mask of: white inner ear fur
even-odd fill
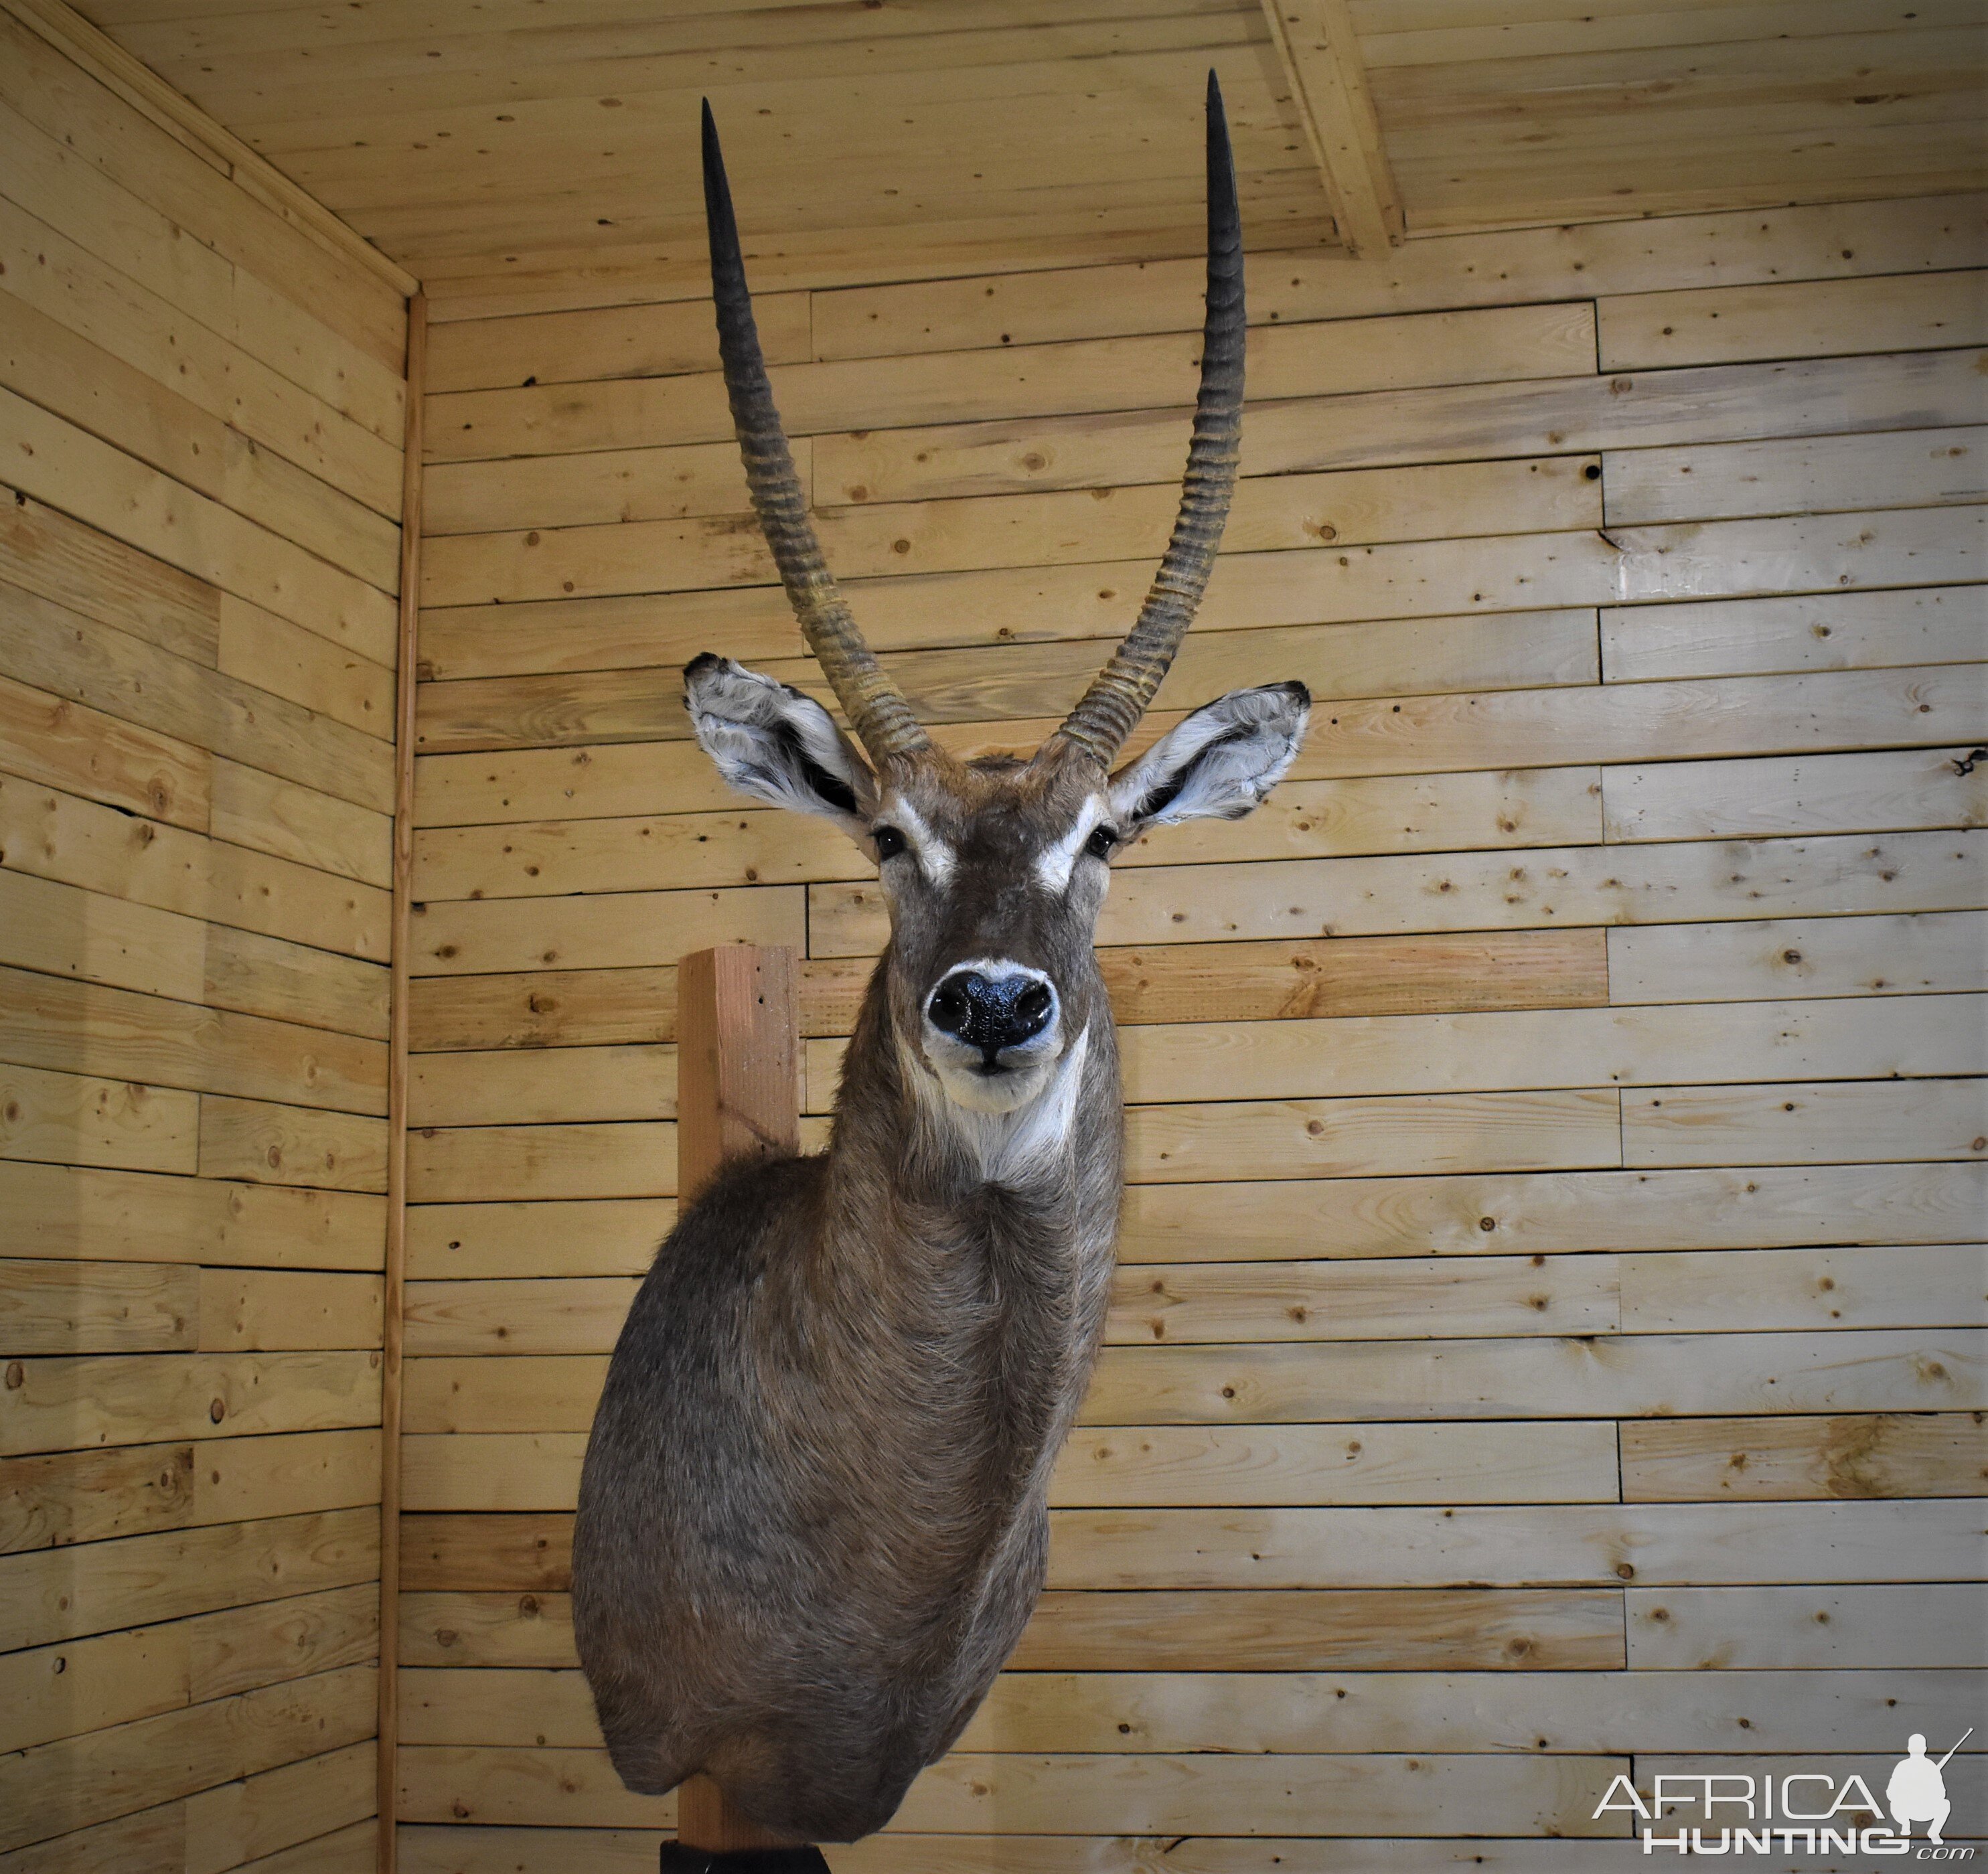
[[[955,867],[956,856],[950,844],[936,833],[912,805],[899,795],[893,794],[879,812],[879,820],[895,826],[904,834],[922,874],[933,886],[942,886],[948,882]]]
[[[823,707],[810,697],[727,658],[706,662],[687,680],[687,698],[695,736],[729,785],[771,805],[830,817],[866,829],[864,807],[874,792],[874,781]],[[827,798],[810,782],[806,763],[847,788],[854,800],[853,808]]]
[[[1232,692],[1192,714],[1111,782],[1111,803],[1121,819],[1139,826],[1161,825],[1202,817],[1239,818],[1257,806],[1293,762],[1308,719],[1309,705],[1283,685]],[[1144,805],[1165,795],[1170,785],[1176,790],[1154,809]]]
[[[1035,867],[1039,883],[1052,895],[1060,895],[1067,888],[1077,856],[1096,827],[1110,817],[1111,805],[1103,795],[1094,795],[1087,800],[1070,832],[1037,857]]]

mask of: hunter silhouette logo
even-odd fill
[[[1909,1754],[1894,1768],[1884,1791],[1886,1803],[1901,1837],[1909,1837],[1912,1823],[1928,1823],[1928,1840],[1936,1845],[1943,1843],[1942,1830],[1952,1808],[1945,1789],[1943,1772],[1946,1764],[1972,1733],[1972,1726],[1936,1762],[1926,1756],[1926,1740],[1922,1734],[1913,1734],[1908,1741]]]
[[[1973,1733],[1971,1727],[1937,1760],[1928,1756],[1925,1735],[1914,1732],[1887,1780],[1882,1806],[1862,1777],[1805,1771],[1780,1774],[1668,1772],[1655,1774],[1647,1800],[1627,1775],[1618,1774],[1593,1813],[1595,1819],[1611,1811],[1633,1813],[1642,1825],[1635,1830],[1645,1855],[1668,1850],[1681,1855],[1814,1854],[1909,1855],[1918,1860],[1972,1860],[1976,1850],[1970,1845],[1947,1846],[1942,1833],[1952,1810],[1942,1775],[1946,1764]],[[1925,1825],[1926,1833],[1917,1843],[1912,1836],[1915,1825]],[[1893,1828],[1882,1825],[1888,1810]],[[1695,1815],[1705,1825],[1690,1825]]]

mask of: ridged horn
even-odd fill
[[[1052,740],[1075,744],[1108,768],[1150,704],[1195,616],[1212,572],[1229,511],[1237,472],[1243,402],[1246,319],[1241,225],[1232,156],[1219,83],[1211,70],[1207,88],[1207,285],[1201,377],[1181,506],[1162,561],[1134,626]]]
[[[753,317],[732,205],[713,115],[707,100],[702,110],[703,176],[714,299],[724,377],[753,506],[797,620],[851,727],[877,764],[928,747],[928,738],[867,645],[826,563],[773,397]]]

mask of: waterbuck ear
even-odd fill
[[[1308,718],[1310,694],[1303,683],[1290,682],[1232,692],[1190,714],[1154,747],[1111,778],[1109,799],[1127,838],[1144,827],[1199,818],[1239,819],[1259,805],[1295,758]]]
[[[867,837],[876,792],[873,774],[820,704],[796,689],[708,652],[695,659],[685,670],[686,702],[697,739],[729,785],[773,805],[833,818],[859,838]]]

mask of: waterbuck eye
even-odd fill
[[[1108,859],[1111,852],[1120,842],[1120,836],[1109,826],[1100,825],[1091,832],[1085,844],[1084,851],[1090,856],[1102,860]]]
[[[893,826],[883,825],[873,829],[872,836],[879,860],[884,861],[901,854],[907,849],[907,841],[902,832]]]

